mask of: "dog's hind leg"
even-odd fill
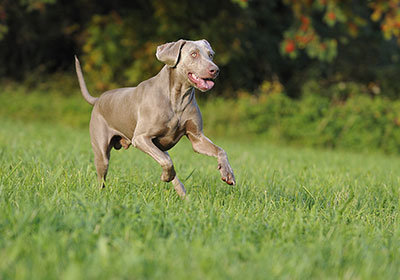
[[[104,125],[92,119],[90,125],[91,142],[94,154],[94,160],[96,168],[99,184],[100,182],[100,188],[104,188],[109,164],[110,156],[111,149],[113,144],[111,140],[110,134],[107,129]]]
[[[98,146],[93,145],[94,156],[94,160],[96,168],[99,184],[100,182],[100,188],[104,188],[109,165],[110,155],[110,147]]]

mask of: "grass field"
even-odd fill
[[[24,122],[2,118],[0,132],[0,279],[270,279],[400,279],[400,222],[399,218],[400,178],[400,157],[372,154],[359,154],[273,146],[255,138],[251,143],[232,139],[214,139],[216,143],[226,148],[239,183],[233,188],[220,181],[215,160],[194,153],[185,138],[171,152],[177,172],[187,189],[188,200],[180,200],[171,186],[158,180],[162,170],[152,159],[137,150],[112,151],[108,188],[100,190],[96,187],[96,179],[87,129],[69,127],[54,123],[36,122]]]

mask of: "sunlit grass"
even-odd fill
[[[2,119],[0,133],[0,279],[231,279],[259,279],[274,278],[297,279],[327,279],[332,278],[355,279],[398,279],[400,271],[400,229],[399,217],[400,157],[278,147],[256,140],[238,142],[234,139],[215,139],[216,143],[225,148],[235,171],[238,183],[234,188],[220,181],[215,159],[195,154],[185,138],[170,152],[178,174],[189,192],[187,201],[180,200],[171,186],[160,181],[161,168],[150,158],[137,150],[112,151],[108,187],[100,191],[97,187],[95,172],[87,129],[74,129],[52,123],[26,123]]]

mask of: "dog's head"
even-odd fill
[[[179,74],[184,76],[191,85],[203,92],[210,90],[214,85],[214,79],[219,75],[219,68],[213,61],[214,52],[207,40],[202,40],[194,41],[178,40],[180,41],[168,43],[158,46],[156,56],[158,60],[173,68],[176,68]]]

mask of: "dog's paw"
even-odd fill
[[[230,185],[235,185],[236,183],[233,171],[231,167],[227,161],[225,161],[223,162],[218,164],[218,168],[220,172],[221,176],[221,179],[225,182]]]
[[[176,176],[175,177],[172,181],[172,182],[174,186],[174,188],[179,196],[183,199],[185,199],[186,194],[186,190],[185,190],[184,186]]]

